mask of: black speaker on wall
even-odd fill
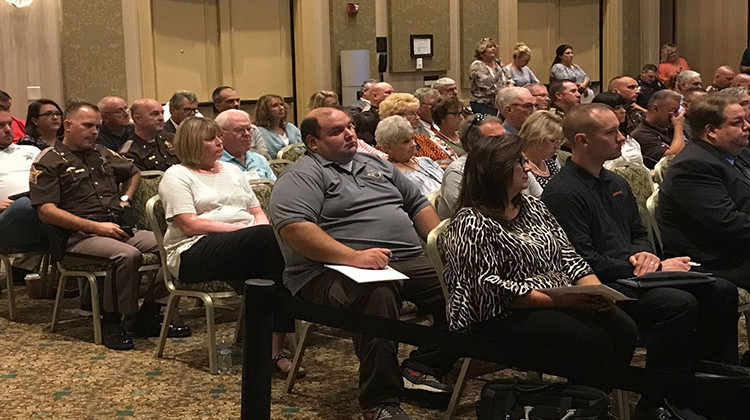
[[[385,73],[387,70],[387,61],[388,63],[387,54],[385,53],[379,53],[378,56],[378,72],[381,73]]]
[[[379,53],[386,53],[387,51],[387,37],[376,37],[376,52]]]

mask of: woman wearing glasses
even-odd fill
[[[26,135],[19,140],[17,144],[22,145],[33,145],[41,150],[54,145],[55,141],[63,136],[62,115],[62,110],[53,100],[47,99],[41,99],[31,103],[28,108],[25,129]]]
[[[609,300],[588,294],[545,294],[547,288],[600,284],[599,280],[585,261],[577,254],[561,228],[540,200],[521,193],[527,183],[528,163],[522,155],[522,140],[515,136],[507,136],[501,140],[480,142],[468,155],[459,201],[459,209],[440,239],[446,264],[444,276],[448,291],[446,312],[450,329],[497,337],[509,342],[548,349],[577,356],[611,360],[626,365],[630,363],[637,337],[635,322]]]
[[[464,104],[455,97],[447,97],[439,100],[434,104],[431,110],[432,121],[439,127],[438,138],[448,146],[453,149],[458,157],[467,153],[462,147],[457,131],[460,124],[465,118],[463,112]]]
[[[513,81],[509,71],[505,68],[497,57],[497,53],[498,45],[494,39],[490,38],[483,38],[477,45],[475,49],[474,55],[476,59],[471,63],[470,68],[471,91],[473,99],[470,103],[473,112],[496,116],[498,111],[495,107],[495,95],[501,89],[508,86],[513,86]]]
[[[529,116],[523,124],[519,133],[525,144],[524,154],[529,161],[528,165],[531,172],[542,188],[545,188],[550,179],[559,172],[562,165],[555,153],[565,140],[562,129],[562,118],[550,111],[536,111]]]

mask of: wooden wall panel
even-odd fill
[[[450,69],[450,17],[449,13],[450,5],[449,0],[390,0],[389,4],[389,59],[391,72],[416,72],[416,60],[410,56],[410,34],[433,34],[433,57],[423,58],[423,71],[444,71]]]
[[[460,15],[461,75],[462,86],[466,88],[470,88],[469,70],[470,63],[475,60],[474,53],[476,46],[480,40],[486,37],[491,37],[499,41],[499,23],[498,19],[499,7],[497,0],[460,0]],[[507,58],[501,57],[505,65]]]

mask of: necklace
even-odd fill
[[[408,169],[409,170],[414,171],[418,170],[419,167],[419,163],[413,158],[412,158],[408,161],[406,163],[398,162],[389,157],[389,161],[398,167],[404,167]]]
[[[199,173],[206,174],[215,174],[219,172],[220,168],[220,167],[217,160],[214,164],[212,168],[208,169],[201,168],[196,165],[190,168]]]
[[[527,162],[530,164],[532,168],[532,172],[544,177],[549,177],[550,175],[549,167],[547,166],[545,161],[541,159],[541,166],[545,169],[541,169],[537,164],[530,160]]]

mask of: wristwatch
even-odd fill
[[[129,202],[130,198],[128,195],[123,195],[120,197],[120,201],[123,202],[127,202],[125,203]]]

